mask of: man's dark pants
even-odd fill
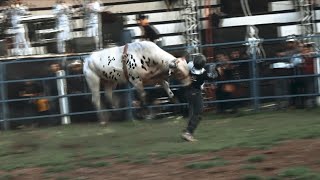
[[[203,110],[203,106],[202,91],[199,89],[195,89],[192,88],[188,89],[186,94],[187,96],[189,107],[189,120],[188,125],[186,131],[192,134],[193,134],[199,123],[201,119],[201,115]]]

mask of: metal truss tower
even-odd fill
[[[188,51],[191,55],[200,53],[199,52],[200,38],[198,26],[199,23],[198,18],[198,0],[184,0],[183,3],[183,7],[182,12],[185,23],[185,28],[186,28],[184,36],[185,36],[186,44],[188,47]]]
[[[315,30],[314,15],[314,11],[313,4],[310,2],[313,0],[298,0],[298,9],[300,13],[301,17],[301,34],[303,37],[302,41],[305,43],[311,43],[312,41],[311,36],[315,34]]]

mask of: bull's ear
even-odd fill
[[[177,60],[177,59],[174,60],[169,63],[169,68],[177,68],[177,62],[176,64]]]

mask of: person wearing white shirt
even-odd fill
[[[56,27],[59,31],[57,34],[57,47],[58,53],[65,53],[66,51],[66,43],[65,41],[69,40],[71,38],[70,33],[70,24],[69,15],[71,12],[70,6],[66,4],[64,0],[58,0],[56,5],[53,8],[53,13],[56,17]]]
[[[18,0],[17,2],[13,3],[7,13],[7,16],[10,17],[10,21],[12,29],[12,34],[14,34],[14,44],[13,42],[14,48],[14,53],[12,54],[19,55],[29,55],[31,54],[31,50],[29,41],[27,39],[25,26],[21,23],[22,19],[22,17],[28,14],[29,14],[28,9],[27,7],[22,5]]]
[[[90,1],[86,6],[86,36],[89,37],[94,37],[95,42],[96,46],[96,50],[97,49],[101,48],[99,46],[100,43],[99,40],[99,13],[101,12],[101,8],[100,3],[96,0],[90,0]]]

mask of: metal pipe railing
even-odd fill
[[[10,118],[9,115],[8,103],[20,102],[24,101],[35,100],[42,98],[51,99],[57,99],[81,96],[88,96],[92,94],[84,92],[72,94],[67,94],[55,96],[44,96],[24,98],[20,98],[8,99],[6,91],[7,89],[7,85],[11,83],[19,83],[27,81],[43,81],[74,78],[83,78],[84,74],[70,75],[63,75],[59,77],[45,77],[22,79],[9,80],[5,79],[6,70],[6,66],[11,64],[40,62],[73,60],[78,59],[83,59],[88,54],[83,54],[81,55],[77,55],[60,57],[37,59],[32,59],[8,61],[4,61],[0,63],[1,71],[0,87],[1,91],[1,98],[0,102],[1,106],[1,117],[0,121],[3,125],[5,129],[8,129],[8,123],[11,121],[27,120],[40,118],[70,116],[103,112],[128,111],[131,113],[130,118],[132,118],[132,112],[138,108],[132,106],[132,98],[133,100],[132,94],[134,90],[132,87],[114,90],[113,93],[124,92],[129,93],[129,98],[131,101],[128,100],[127,107],[114,109],[105,109],[98,111],[94,110],[90,111],[76,112],[71,112],[63,114],[53,114],[44,116],[18,117]],[[204,104],[210,104],[228,102],[253,101],[253,108],[255,111],[259,110],[260,104],[260,100],[280,99],[284,98],[303,97],[307,97],[320,96],[319,92],[316,93],[287,95],[261,96],[259,93],[259,82],[264,81],[283,79],[303,78],[312,77],[319,78],[320,74],[296,75],[274,76],[261,76],[258,71],[257,60],[268,62],[283,60],[289,61],[291,57],[258,58],[254,52],[251,59],[246,59],[229,62],[233,64],[240,63],[247,63],[251,65],[250,68],[252,72],[250,78],[214,82],[215,84],[234,83],[241,83],[246,82],[251,84],[250,89],[251,93],[251,97],[230,99],[221,100],[205,101]],[[240,41],[238,42],[233,42],[214,44],[199,45],[203,48],[234,45],[244,45],[248,41]],[[167,107],[186,106],[186,103],[178,103],[176,104],[154,105],[148,106],[151,108]],[[264,39],[262,43],[267,42],[280,42],[286,39],[284,38],[277,38],[275,39]],[[189,47],[185,46],[183,47],[165,49],[168,51],[181,50]],[[181,85],[171,85],[170,88],[179,88],[184,87]],[[156,87],[145,87],[146,90],[158,88]],[[316,54],[312,57],[318,58],[320,54]],[[313,36],[318,38],[318,35]],[[100,93],[104,93],[102,90]]]

